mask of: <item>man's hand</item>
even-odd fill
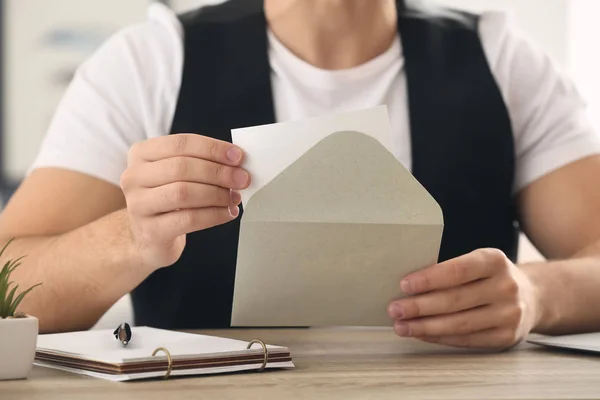
[[[129,152],[128,167],[121,177],[121,186],[126,199],[133,240],[144,266],[152,270],[173,264],[180,256],[185,246],[185,234],[231,221],[238,216],[241,197],[237,190],[245,189],[251,183],[248,172],[239,167],[243,158],[242,150],[232,144],[195,134],[180,134],[154,138],[134,145]]]
[[[424,341],[459,347],[469,347],[493,349],[506,349],[520,342],[532,329],[536,322],[537,297],[532,284],[527,275],[513,264],[501,251],[493,249],[481,249],[460,257],[433,266],[407,276],[401,282],[401,291],[411,296],[391,302],[388,309],[390,317],[395,320],[394,329],[399,336],[414,337]]]

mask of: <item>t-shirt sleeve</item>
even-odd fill
[[[518,29],[506,14],[497,12],[482,14],[480,29],[482,41],[490,66],[499,86],[510,115],[515,142],[516,167],[515,192],[519,191],[543,176],[568,164],[586,157],[600,153],[600,137],[591,122],[585,102],[572,81],[550,57],[534,44]]]
[[[119,186],[120,177],[127,165],[127,154],[132,144],[153,137],[168,134],[174,111],[179,88],[182,60],[182,45],[180,32],[173,28],[176,22],[170,17],[166,8],[155,7],[148,11],[151,18],[146,22],[123,29],[111,37],[87,60],[80,66],[60,102],[50,124],[37,157],[30,169],[53,167],[69,169],[99,178]]]

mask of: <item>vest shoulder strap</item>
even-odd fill
[[[184,29],[184,62],[181,87],[171,133],[193,132],[215,137],[222,140],[231,141],[230,129],[276,122],[271,91],[270,70],[268,55],[267,23],[263,11],[262,0],[231,0],[219,5],[204,7],[180,16]]]

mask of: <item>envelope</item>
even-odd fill
[[[391,130],[386,108],[377,108],[294,123],[299,135],[303,131],[300,126],[319,132],[317,141],[304,146],[305,152],[290,158],[274,176],[259,181],[244,200],[239,240],[231,322],[232,326],[290,327],[295,326],[389,326],[393,323],[386,312],[390,301],[404,296],[399,286],[402,276],[437,263],[443,229],[443,215],[439,205],[425,189],[397,159],[391,151]],[[363,122],[371,117],[372,127],[384,127],[387,138],[377,138],[366,129],[345,129],[357,120]],[[250,140],[253,130],[232,131],[234,141],[244,148],[242,142]],[[259,129],[287,131],[285,123]],[[283,137],[275,148],[283,149],[286,141]],[[250,165],[259,161],[249,152]],[[263,168],[268,171],[268,157],[264,157]]]

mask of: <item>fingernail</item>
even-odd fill
[[[237,147],[231,147],[231,148],[227,150],[226,155],[227,159],[232,163],[236,163],[240,161],[242,156],[242,150]]]
[[[410,334],[409,326],[407,324],[403,323],[398,323],[397,321],[394,326],[395,333],[399,336],[408,337]]]
[[[396,319],[400,319],[404,317],[404,312],[403,308],[400,304],[394,303],[390,306],[390,317]]]
[[[410,280],[406,279],[405,279],[401,281],[401,290],[405,293],[411,293],[412,289],[412,284]]]
[[[229,213],[232,218],[236,218],[239,214],[239,207],[236,205],[232,206],[230,206],[228,207]]]
[[[248,181],[249,177],[247,172],[241,169],[239,169],[234,172],[233,177],[234,181],[238,187],[245,187]]]
[[[236,206],[240,204],[241,200],[241,194],[237,191],[233,190],[230,192],[231,198],[231,203]]]

